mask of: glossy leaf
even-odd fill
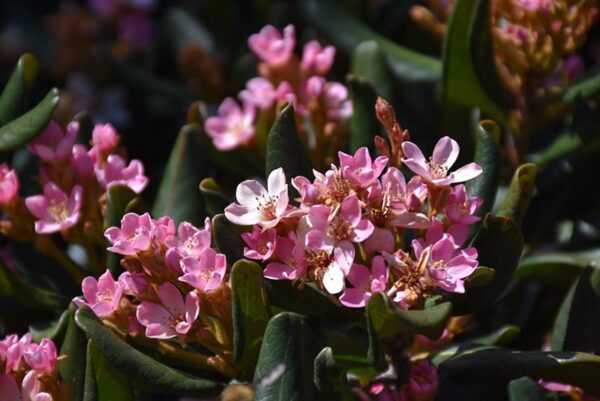
[[[527,163],[518,167],[513,176],[508,192],[498,213],[498,216],[512,217],[516,222],[520,223],[523,219],[532,200],[538,168],[535,164]]]
[[[509,401],[544,401],[547,399],[545,395],[542,387],[535,381],[528,377],[524,377],[510,381],[508,387]]]
[[[493,279],[496,270],[483,266],[479,266],[465,281],[465,287],[468,288],[482,287],[490,283]]]
[[[256,387],[255,400],[260,401],[277,401],[282,400],[311,401],[320,399],[314,381],[314,361],[321,348],[315,334],[302,317],[293,313],[285,312],[279,314],[272,318],[267,326],[254,376],[255,383],[261,383]]]
[[[493,347],[457,348],[454,355],[439,364],[438,368],[439,374],[447,375],[450,379],[476,381],[491,384],[498,383],[507,383],[519,377],[526,376],[575,385],[581,387],[586,393],[596,396],[600,394],[600,383],[597,379],[600,375],[600,356],[574,352],[522,352]]]
[[[0,95],[0,127],[18,116],[24,109],[28,93],[33,85],[38,74],[39,64],[36,58],[31,54],[27,53],[20,57],[13,72]]]
[[[283,109],[277,118],[270,131],[267,141],[266,163],[265,172],[267,176],[275,169],[282,167],[285,173],[288,182],[293,178],[300,175],[307,177],[312,176],[312,170],[310,161],[307,152],[298,135],[296,125],[294,109],[291,104],[287,104]]]
[[[205,379],[198,378],[165,365],[153,359],[132,347],[103,324],[88,307],[82,307],[75,314],[76,323],[96,345],[109,362],[132,381],[161,392],[205,395],[218,394],[222,388],[221,384]]]
[[[332,350],[329,346],[321,350],[315,359],[314,364],[314,382],[322,398],[328,400],[351,401],[355,400],[352,392],[349,387],[345,369],[337,364]]]
[[[24,281],[12,273],[4,264],[0,259],[0,298],[11,300],[16,303],[27,308],[40,311],[50,312],[62,310],[66,304],[65,300],[57,294],[51,291],[39,287]]]
[[[87,358],[92,360],[92,364],[94,377],[94,382],[96,386],[96,401],[133,401],[134,397],[133,390],[125,375],[120,374],[111,364],[95,345],[93,340],[89,340],[87,351]]]
[[[514,343],[518,338],[521,332],[520,328],[514,325],[506,325],[489,334],[468,341],[475,344],[493,346],[507,346]]]
[[[359,43],[352,52],[351,63],[351,73],[356,76],[363,78],[372,84],[377,94],[386,99],[392,99],[392,84],[384,53],[376,41],[371,40]]]
[[[228,221],[224,214],[218,214],[212,218],[212,230],[215,243],[220,252],[227,256],[227,261],[230,266],[237,261],[244,258],[243,251],[245,244],[241,237],[243,230],[242,228]]]
[[[7,123],[0,128],[0,152],[7,152],[15,150],[19,148],[27,143],[42,132],[49,122],[55,107],[58,104],[59,96],[57,89],[52,89],[41,102],[36,105],[35,107],[19,117]]]
[[[368,40],[373,40],[379,45],[384,53],[391,72],[399,81],[408,82],[435,82],[441,78],[441,64],[438,60],[421,54],[399,45],[375,32],[341,8],[337,2],[317,0],[307,0],[298,3],[300,10],[307,21],[334,44],[337,48],[348,54],[361,43]]]
[[[77,325],[74,319],[75,305],[70,305],[68,313],[68,324],[64,339],[60,351],[59,355],[66,355],[65,359],[59,361],[58,368],[62,378],[66,380],[72,387],[72,395],[71,400],[78,401],[82,399],[85,385],[86,351],[87,343],[85,334]]]
[[[523,238],[517,223],[510,217],[500,217],[489,214],[484,218],[482,226],[473,244],[479,255],[478,260],[480,265],[495,269],[495,273],[490,283],[484,286],[470,289],[465,295],[462,302],[457,306],[457,314],[464,314],[480,310],[492,304],[504,291],[512,278],[521,256],[523,245]]]
[[[262,268],[257,263],[242,259],[234,263],[231,274],[232,305],[234,356],[247,380],[251,380],[259,353],[265,329],[271,317],[271,313],[263,283]]]
[[[520,282],[533,280],[547,285],[564,286],[570,285],[579,275],[585,267],[593,263],[600,262],[600,249],[592,249],[592,250],[577,252],[561,252],[545,253],[529,256],[523,259],[519,265],[515,275],[515,279]]]
[[[210,178],[204,178],[200,183],[199,189],[203,196],[205,205],[206,211],[209,217],[213,217],[218,214],[223,213],[224,210],[230,203],[222,192],[220,187],[214,179]]]
[[[152,212],[154,218],[158,218],[167,215],[174,219],[177,223],[188,221],[197,226],[202,225],[205,214],[205,210],[203,198],[198,188],[200,182],[204,177],[205,169],[201,155],[199,143],[200,131],[196,125],[186,125],[181,129],[170,155],[158,192]]]
[[[377,94],[370,82],[363,78],[351,75],[347,77],[347,81],[353,106],[353,113],[350,122],[350,136],[349,151],[353,155],[359,147],[367,147],[372,150],[374,147],[374,136],[380,130],[380,125],[375,115],[374,110]]]
[[[97,387],[94,369],[94,364],[92,358],[90,357],[91,349],[93,342],[92,340],[88,340],[87,347],[87,354],[85,372],[85,376],[84,391],[82,401],[98,401]]]
[[[552,350],[559,351],[579,351],[600,354],[600,320],[596,317],[600,316],[600,268],[588,266],[581,274],[568,293],[560,308],[555,321],[552,337]]]

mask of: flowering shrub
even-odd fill
[[[144,0],[110,0],[68,4],[2,5],[7,25],[0,30],[0,72],[15,65],[0,97],[0,339],[0,401],[316,400],[441,401],[599,400],[600,394],[600,330],[595,318],[600,310],[599,195],[589,187],[596,178],[598,147],[597,1],[456,0],[407,6],[401,2],[268,1],[254,2],[160,2]],[[60,85],[26,111],[45,84],[36,80],[42,71],[44,80]],[[18,55],[30,48],[39,50],[39,61],[31,54]]]

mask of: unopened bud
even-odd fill
[[[396,117],[393,108],[384,98],[378,97],[376,101],[375,108],[375,112],[378,119],[388,133],[391,131],[396,123]]]
[[[383,155],[387,156],[389,159],[390,155],[390,151],[388,142],[383,137],[376,135],[374,139],[375,146],[378,151]]]

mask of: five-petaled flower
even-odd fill
[[[89,306],[98,317],[105,317],[110,315],[118,309],[124,289],[120,281],[115,281],[109,269],[96,280],[94,277],[88,276],[82,282],[82,287],[83,297],[77,297],[72,300],[79,307],[85,305]]]
[[[25,203],[30,212],[37,218],[35,225],[35,231],[40,234],[48,234],[67,229],[75,225],[79,221],[82,202],[83,190],[78,184],[71,189],[69,196],[57,185],[51,182],[47,182],[43,189],[43,195],[37,195],[26,198]]]

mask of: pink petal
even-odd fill
[[[483,172],[482,168],[478,164],[474,163],[470,163],[458,169],[451,173],[453,177],[453,182],[455,183],[464,182],[474,178],[478,176]]]
[[[342,294],[339,298],[340,303],[347,307],[354,308],[361,308],[365,306],[365,293],[357,288],[346,288]]]
[[[438,141],[434,149],[432,157],[432,162],[437,165],[446,167],[448,170],[455,162],[458,157],[459,153],[459,146],[457,142],[449,137],[445,136]]]

